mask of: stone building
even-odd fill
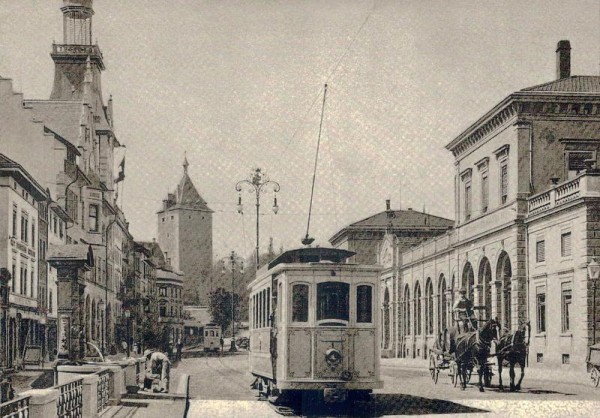
[[[206,201],[201,197],[188,174],[188,162],[186,157],[183,164],[184,173],[174,193],[169,193],[167,197],[163,202],[163,208],[157,213],[158,229],[158,241],[164,253],[166,263],[175,269],[183,273],[184,297],[187,303],[198,303],[205,306],[208,302],[209,283],[208,279],[212,269],[212,211],[207,205]]]
[[[158,319],[163,334],[166,338],[166,343],[172,343],[173,347],[183,336],[184,323],[183,314],[183,273],[179,272],[168,266],[156,269],[156,282],[158,297]],[[161,347],[166,350],[169,347]]]
[[[381,337],[382,355],[386,357],[394,356],[396,351],[396,332],[394,319],[397,315],[397,297],[398,269],[392,266],[392,261],[397,259],[400,252],[415,246],[430,238],[444,234],[455,224],[451,220],[422,212],[416,211],[411,208],[404,210],[392,210],[390,201],[386,200],[386,210],[350,225],[337,232],[330,240],[332,246],[356,252],[356,256],[350,257],[349,262],[372,264],[378,263],[386,266],[381,275],[380,298],[382,302],[381,311]]]
[[[465,289],[482,317],[497,317],[506,332],[512,332],[524,322],[532,322],[529,366],[584,370],[586,347],[593,342],[592,330],[596,315],[591,309],[593,295],[586,269],[593,255],[600,255],[600,242],[597,237],[600,197],[600,176],[594,168],[600,143],[600,76],[570,76],[570,44],[562,40],[557,47],[557,80],[521,90],[510,95],[486,113],[446,146],[455,158],[455,228],[449,233],[397,254],[397,258],[388,260],[387,267],[398,272],[398,290],[395,295],[398,308],[394,320],[396,353],[400,356],[425,358],[439,332],[453,323],[451,307],[459,289]]]
[[[9,283],[10,290],[8,316],[3,324],[5,328],[0,331],[5,336],[6,346],[3,352],[5,358],[0,359],[0,364],[5,367],[16,367],[22,361],[26,346],[45,346],[45,331],[46,315],[40,308],[39,267],[45,265],[38,262],[40,258],[39,234],[40,204],[48,200],[46,192],[38,182],[19,164],[0,153],[0,226],[0,266],[7,266],[11,279]]]
[[[82,313],[80,318],[66,317],[64,323],[73,329],[68,333],[75,339],[67,344],[72,355],[82,340],[100,346],[106,351],[116,346],[123,327],[119,295],[123,281],[124,268],[123,263],[125,249],[129,247],[131,238],[125,216],[117,204],[114,170],[115,150],[121,146],[113,129],[112,97],[105,103],[102,95],[101,74],[105,68],[102,54],[98,45],[92,43],[92,0],[63,0],[63,43],[52,45],[51,57],[54,62],[54,83],[49,100],[23,100],[22,95],[14,93],[9,80],[0,79],[0,138],[0,151],[27,168],[32,176],[44,187],[72,221],[65,225],[65,243],[56,245],[72,248],[61,248],[49,243],[49,254],[59,257],[50,261],[61,281],[60,275],[70,272],[73,280],[84,279],[82,295],[71,294],[78,286],[59,285],[58,316]],[[78,304],[67,312],[67,304]],[[85,262],[95,260],[93,268]]]

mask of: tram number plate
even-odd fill
[[[325,388],[323,391],[324,401],[328,403],[338,402],[342,402],[346,401],[348,393],[347,389],[337,388]]]

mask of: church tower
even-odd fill
[[[184,303],[194,303],[198,302],[202,305],[208,305],[208,278],[212,270],[212,211],[207,205],[206,201],[201,197],[188,174],[189,164],[185,156],[183,164],[183,176],[174,193],[169,193],[163,201],[163,208],[157,213],[158,219],[158,241],[167,261],[174,269],[182,272],[184,280]]]
[[[55,78],[50,100],[85,100],[86,91],[86,69],[91,71],[91,93],[95,93],[102,104],[100,74],[105,69],[101,52],[99,46],[92,44],[92,18],[94,14],[92,6],[92,0],[63,0],[63,6],[61,10],[63,14],[63,44],[53,44],[51,56],[55,64]],[[86,65],[89,61],[90,65]]]

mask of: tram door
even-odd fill
[[[272,291],[272,298],[271,302],[272,312],[269,317],[270,327],[270,350],[273,376],[273,380],[276,381],[277,361],[277,315],[279,314],[278,297],[279,291],[281,288],[281,284],[277,280],[273,278],[271,287]]]

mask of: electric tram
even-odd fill
[[[204,328],[204,342],[203,344],[204,348],[204,352],[220,352],[221,327],[219,325],[212,323],[208,323]]]
[[[319,391],[326,401],[343,401],[347,398],[366,394],[384,386],[380,376],[379,305],[378,283],[380,266],[345,263],[355,252],[339,249],[306,247],[285,252],[257,272],[255,280],[249,284],[250,296],[250,335],[249,368],[255,379],[253,387],[265,396],[273,398],[287,393],[294,394]]]

